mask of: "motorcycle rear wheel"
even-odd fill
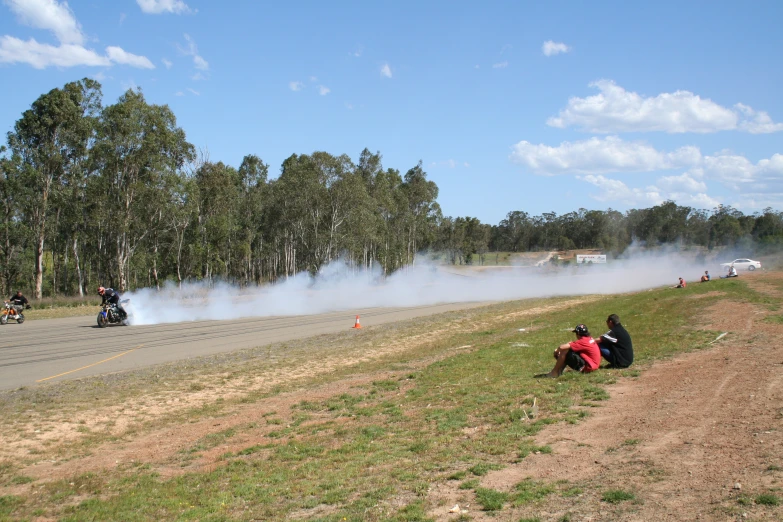
[[[18,324],[22,324],[23,323],[25,319],[23,315],[21,314],[19,314],[17,318],[17,322]]]
[[[108,320],[103,314],[99,314],[97,318],[97,323],[100,328],[105,328],[108,324]]]

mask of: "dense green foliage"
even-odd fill
[[[272,281],[303,271],[317,272],[322,265],[341,256],[357,266],[380,265],[386,274],[413,262],[416,252],[437,251],[453,263],[482,263],[486,252],[594,248],[620,253],[635,239],[651,243],[681,242],[711,247],[760,243],[783,244],[783,214],[770,210],[749,217],[727,206],[708,212],[668,202],[652,208],[625,212],[580,210],[559,216],[552,212],[533,217],[522,211],[513,211],[495,227],[471,217],[443,217],[437,201],[438,189],[419,164],[405,172],[383,167],[380,154],[363,150],[356,164],[346,155],[335,156],[325,152],[291,156],[283,162],[278,178],[269,180],[269,166],[255,155],[246,155],[238,169],[196,153],[169,107],[149,104],[140,91],[129,90],[113,105],[103,106],[100,84],[86,78],[40,96],[18,120],[0,151],[0,291],[22,288],[35,296],[84,293],[85,288],[105,284],[122,290],[190,280],[226,280],[242,285]]]

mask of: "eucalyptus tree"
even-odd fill
[[[200,255],[201,277],[210,281],[214,278],[230,279],[232,275],[232,264],[235,260],[234,251],[239,223],[241,184],[240,175],[236,169],[221,162],[207,162],[198,169],[195,175],[195,185],[197,189],[197,220],[200,243],[197,249]]]
[[[24,221],[20,219],[18,198],[21,180],[19,178],[20,166],[16,163],[20,158],[7,156],[5,147],[0,146],[0,214],[2,214],[2,230],[0,240],[0,278],[2,282],[2,295],[8,295],[21,278],[25,260],[23,256],[29,235],[29,230]]]
[[[107,222],[109,237],[113,244],[115,269],[119,288],[124,291],[128,286],[128,262],[144,237],[151,232],[152,227],[159,226],[162,222],[153,220],[145,201],[163,186],[161,178],[178,170],[194,156],[194,147],[186,141],[185,132],[176,125],[176,117],[167,105],[149,105],[140,90],[127,90],[116,103],[103,109],[98,125],[97,140],[93,151],[98,169],[105,201],[104,214],[99,217]]]
[[[263,275],[263,265],[265,244],[263,235],[264,215],[267,209],[268,187],[268,166],[257,155],[247,155],[243,159],[238,171],[240,187],[239,220],[239,228],[237,249],[242,259],[241,277],[245,284],[252,282],[259,283]]]
[[[415,254],[433,239],[436,224],[441,215],[440,207],[437,203],[438,188],[435,183],[427,179],[426,173],[422,168],[422,163],[420,162],[405,173],[402,189],[407,201],[406,223],[407,227],[406,263],[413,264]]]
[[[19,186],[25,217],[33,232],[35,249],[34,274],[34,297],[40,299],[42,295],[44,249],[51,204],[63,181],[81,176],[88,148],[94,133],[94,117],[100,109],[100,84],[90,79],[67,83],[62,89],[56,88],[38,98],[16,123],[13,131],[8,133],[8,143],[13,155],[17,157],[23,181]]]

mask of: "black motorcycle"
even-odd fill
[[[122,313],[116,305],[108,303],[104,303],[97,317],[97,323],[100,328],[104,328],[110,324],[115,324],[128,325],[128,321],[127,314],[123,315]],[[130,300],[122,300],[121,303],[124,304]]]

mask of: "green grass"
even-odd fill
[[[781,504],[781,499],[777,496],[773,494],[760,494],[755,497],[754,502],[759,505],[773,506],[777,506]]]
[[[751,291],[740,281],[717,281],[708,289],[695,285],[677,293],[667,289],[601,298],[589,304],[532,315],[532,330],[518,333],[519,319],[506,319],[503,314],[534,306],[557,303],[559,299],[502,304],[382,329],[368,329],[360,335],[324,336],[305,345],[287,344],[286,354],[312,360],[318,349],[340,350],[340,343],[365,343],[363,350],[390,337],[431,329],[439,321],[482,325],[475,330],[455,328],[410,351],[361,366],[343,369],[313,381],[290,383],[271,391],[251,392],[236,401],[218,402],[175,415],[164,421],[187,429],[188,421],[214,417],[246,404],[262,404],[268,397],[306,385],[312,386],[364,372],[384,371],[384,376],[323,399],[304,401],[250,425],[217,431],[202,437],[183,453],[187,455],[235,442],[237,433],[253,429],[263,433],[267,439],[223,453],[222,464],[211,470],[164,478],[145,468],[108,473],[101,477],[83,477],[72,487],[69,480],[34,496],[10,497],[0,503],[0,517],[29,518],[39,509],[48,517],[66,520],[116,520],[167,519],[216,520],[284,519],[295,513],[318,520],[427,520],[427,493],[437,482],[460,481],[460,490],[473,490],[479,505],[488,512],[543,501],[552,494],[581,495],[582,488],[556,486],[527,480],[508,493],[481,487],[481,477],[536,452],[550,453],[550,446],[537,446],[532,437],[549,423],[578,422],[588,414],[582,404],[586,401],[599,405],[608,398],[605,387],[623,376],[637,376],[646,363],[684,351],[703,349],[718,333],[693,328],[699,311],[721,299],[744,300],[770,306],[777,301]],[[580,321],[598,331],[609,313],[618,313],[635,340],[636,366],[631,370],[567,373],[557,380],[537,380],[533,376],[552,367],[552,347],[571,339],[563,329]],[[12,418],[27,412],[64,411],[96,401],[103,404],[126,397],[98,377],[80,383],[90,394],[69,385],[19,392],[0,406],[0,417]],[[157,393],[178,378],[169,367],[157,367],[159,378],[121,384],[127,394]],[[231,367],[238,376],[259,370],[259,360],[234,356],[243,369]],[[603,492],[602,500],[611,504],[635,499],[633,493],[617,490]],[[696,302],[682,297],[717,290],[727,295],[706,297]],[[85,441],[101,441],[99,430],[84,434]],[[535,397],[538,411],[535,418],[526,417]],[[183,391],[190,386],[188,369],[181,378]],[[522,350],[511,345],[520,339],[531,347]],[[453,351],[453,347],[469,345],[471,350]],[[318,514],[319,507],[328,506],[327,515]],[[628,439],[624,444],[631,447],[640,441]],[[267,351],[256,351],[254,356],[261,359]],[[73,388],[76,400],[66,392]],[[8,477],[18,471],[8,468]]]
[[[556,489],[553,485],[535,481],[531,479],[527,479],[517,484],[512,495],[512,503],[516,506],[537,502],[556,492]]]
[[[610,490],[603,493],[602,500],[605,502],[614,504],[626,501],[634,500],[635,496],[633,493],[622,490]]]
[[[508,499],[509,495],[507,493],[501,492],[487,488],[477,488],[475,491],[476,499],[484,511],[496,511],[501,510],[504,504]]]

